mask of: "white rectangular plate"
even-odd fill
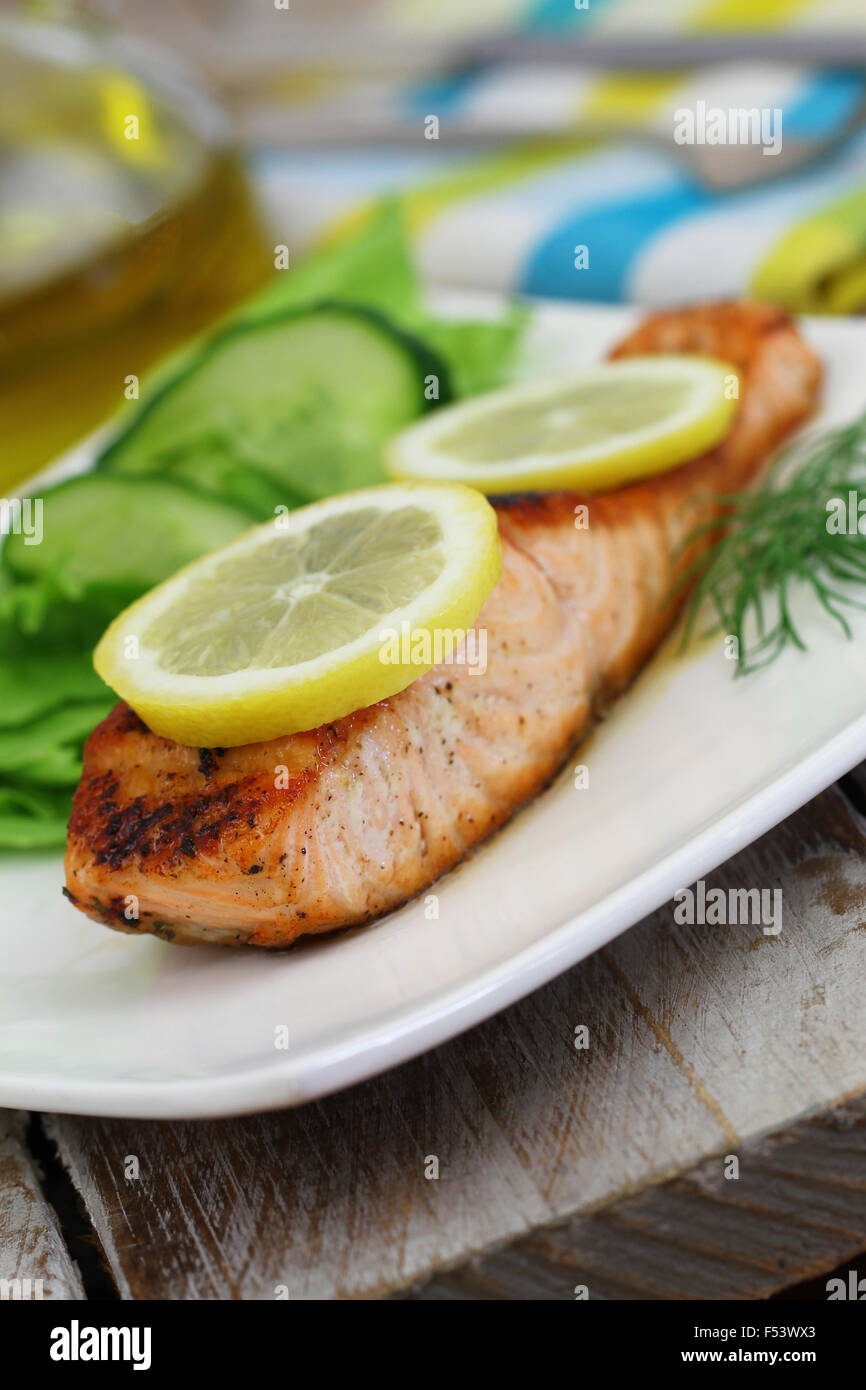
[[[366,929],[316,941],[277,955],[170,946],[155,939],[118,935],[85,919],[61,897],[62,856],[0,857],[0,1105],[81,1113],[161,1118],[213,1116],[301,1103],[391,1067],[484,1019],[586,956],[768,829],[866,756],[866,617],[858,617],[850,643],[806,598],[796,609],[810,650],[789,653],[762,673],[735,682],[719,641],[702,645],[683,658],[669,644],[575,757],[590,769],[590,789],[576,791],[571,769],[488,846],[436,887],[439,919],[430,919],[424,898]],[[527,354],[529,371],[597,359],[636,319],[633,310],[543,304],[535,311]],[[821,424],[850,419],[866,406],[866,323],[820,320],[804,325],[828,368]],[[289,1048],[275,1045],[282,1025],[288,1029]]]

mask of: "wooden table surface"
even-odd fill
[[[712,885],[781,887],[785,906],[782,934],[764,937],[757,927],[678,926],[668,905],[541,990],[454,1041],[377,1079],[300,1109],[218,1122],[146,1122],[0,1112],[0,1278],[41,1279],[45,1298],[203,1299],[350,1298],[474,1299],[683,1298],[765,1297],[851,1261],[866,1248],[866,764],[711,875]],[[589,1047],[574,1047],[578,1026],[588,1029]]]

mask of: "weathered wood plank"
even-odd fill
[[[47,1125],[89,1209],[123,1296],[271,1298],[277,1285],[285,1284],[294,1298],[323,1298],[383,1294],[444,1261],[456,1261],[509,1233],[525,1232],[558,1214],[545,1192],[558,1151],[578,1117],[610,1104],[610,1118],[596,1130],[596,1139],[620,1150],[626,1139],[626,1114],[639,1115],[649,1132],[656,1126],[654,1095],[630,1081],[656,1040],[641,1019],[627,1031],[618,1029],[617,1003],[597,963],[582,976],[577,1004],[574,982],[554,987],[545,1001],[528,1000],[517,1019],[493,1020],[469,1036],[377,1080],[298,1111],[219,1123],[166,1125],[53,1117]],[[723,1141],[669,1056],[660,1051],[654,1071],[664,1092],[664,1126]],[[598,1035],[611,1039],[612,1065],[587,1067],[571,1046],[573,1019],[588,1019]],[[616,1174],[639,1182],[646,1164],[642,1154],[624,1153]],[[429,1182],[423,1174],[428,1155],[438,1156],[441,1177]],[[139,1157],[141,1180],[124,1179],[126,1157]]]
[[[44,1198],[40,1188],[40,1176],[28,1152],[24,1139],[26,1116],[20,1112],[0,1111],[0,1280],[5,1281],[0,1288],[0,1298],[84,1299],[84,1292],[77,1268],[70,1257],[56,1223],[54,1212]]]
[[[866,1096],[745,1146],[739,1155],[739,1178],[725,1177],[725,1159],[715,1156],[676,1179],[615,1203],[595,1214],[540,1230],[398,1297],[419,1300],[573,1300],[579,1287],[592,1299],[694,1299],[765,1298],[789,1285],[835,1269],[843,1260],[866,1275]]]
[[[554,1221],[608,1205],[834,1103],[866,1090],[866,906],[866,836],[862,819],[834,789],[722,868],[709,882],[721,887],[782,888],[785,915],[780,936],[764,936],[760,926],[678,926],[669,905],[544,989],[463,1037],[377,1080],[298,1111],[218,1123],[169,1125],[54,1117],[49,1128],[86,1202],[124,1297],[271,1298],[284,1285],[292,1298],[381,1296]],[[425,1179],[425,1158],[439,1158],[439,1180]],[[574,1029],[588,1027],[589,1048],[575,1050]],[[125,1176],[127,1157],[138,1157],[140,1178]]]

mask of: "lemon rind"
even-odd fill
[[[731,377],[738,378],[737,369],[730,363],[697,355],[685,357],[668,354],[619,360],[509,387],[444,409],[408,427],[392,440],[386,451],[385,464],[389,475],[398,481],[459,482],[489,494],[525,490],[603,491],[665,471],[702,454],[719,443],[730,428],[739,401],[724,389]],[[460,418],[476,420],[519,398],[526,403],[542,402],[569,384],[584,384],[595,375],[609,377],[612,372],[625,378],[678,375],[690,379],[694,387],[683,407],[661,428],[655,426],[615,436],[601,450],[597,445],[550,454],[529,454],[504,462],[470,463],[434,447],[444,430],[459,427]]]
[[[245,533],[218,551],[187,566],[120,614],[105,632],[94,654],[94,666],[105,681],[134,708],[152,731],[181,744],[230,747],[314,729],[394,695],[431,669],[431,663],[413,660],[382,663],[380,630],[409,622],[414,633],[471,629],[502,568],[496,515],[478,491],[452,484],[409,483],[365,490],[316,503],[285,518],[294,530],[323,516],[378,501],[388,507],[428,501],[443,523],[443,546],[449,559],[441,575],[412,602],[379,617],[367,632],[352,642],[299,666],[208,677],[170,674],[159,668],[158,657],[139,636],[187,585],[193,572],[200,576],[231,553],[254,545],[254,535],[272,535],[272,521]],[[139,637],[138,657],[129,660],[125,655],[128,637]]]

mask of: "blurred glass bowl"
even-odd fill
[[[272,264],[225,116],[173,56],[144,44],[54,27],[0,20],[0,490],[27,476],[111,413],[123,400],[124,382],[185,337],[190,337],[262,281]]]

